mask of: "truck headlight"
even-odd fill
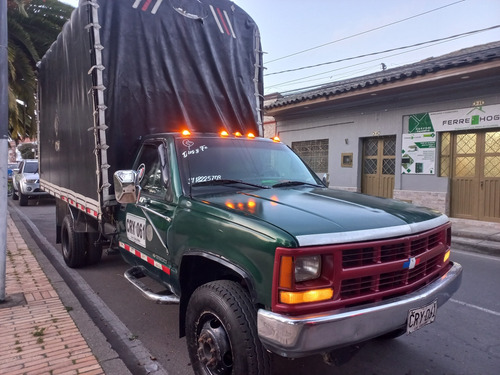
[[[311,304],[321,302],[331,301],[334,295],[333,280],[333,257],[331,254],[323,253],[318,254],[317,249],[311,249],[308,256],[304,250],[301,255],[295,255],[295,249],[278,247],[277,249],[274,267],[273,289],[276,291],[273,295],[273,311],[278,311],[297,312],[296,309],[307,310],[306,304]]]
[[[295,277],[295,281],[299,282],[316,279],[320,276],[321,272],[321,255],[314,255],[312,256],[300,256],[295,258],[295,271],[294,269]]]

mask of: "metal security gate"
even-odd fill
[[[460,218],[500,222],[500,131],[486,131],[479,132],[452,133],[451,140],[452,146],[451,191],[451,216]]]
[[[384,137],[368,138],[363,141],[363,162],[362,185],[362,193],[381,197],[392,198],[393,196],[395,173],[395,161],[396,139],[396,136]]]

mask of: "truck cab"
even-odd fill
[[[255,137],[213,134],[164,134],[144,138],[132,171],[117,171],[115,181],[120,186],[120,175],[134,176],[133,181],[138,185],[131,200],[120,193],[127,188],[118,187],[117,199],[133,202],[122,206],[117,216],[120,222],[119,243],[124,250],[129,262],[145,266],[145,272],[161,279],[178,295],[182,295],[181,268],[199,256],[228,266],[249,283],[255,296],[264,304],[271,305],[271,295],[268,287],[272,282],[274,251],[277,246],[292,246],[297,244],[293,236],[275,220],[284,206],[279,200],[279,194],[292,187],[315,188],[324,188],[323,183],[287,146],[278,141]],[[296,219],[289,215],[287,220],[292,224]],[[255,259],[256,248],[260,255]],[[198,272],[202,278],[203,272]]]

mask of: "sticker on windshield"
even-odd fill
[[[126,219],[126,228],[127,238],[131,241],[143,247],[146,247],[146,219],[132,214],[127,214]]]
[[[194,148],[195,144],[192,140],[186,139],[182,141],[182,143],[187,149],[188,150],[182,152],[182,157],[186,158],[191,155],[195,155],[207,150],[209,146],[203,145]]]
[[[189,178],[189,183],[192,184],[207,182],[212,181],[219,180],[223,179],[221,175],[208,175],[206,176],[198,176]]]

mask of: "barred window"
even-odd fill
[[[451,135],[449,132],[440,133],[440,161],[439,168],[440,166],[439,176],[448,177],[450,176],[450,167],[451,145]]]
[[[317,173],[328,173],[328,159],[329,139],[322,139],[320,140],[314,140],[306,141],[292,142],[292,150],[297,153],[312,170]]]

